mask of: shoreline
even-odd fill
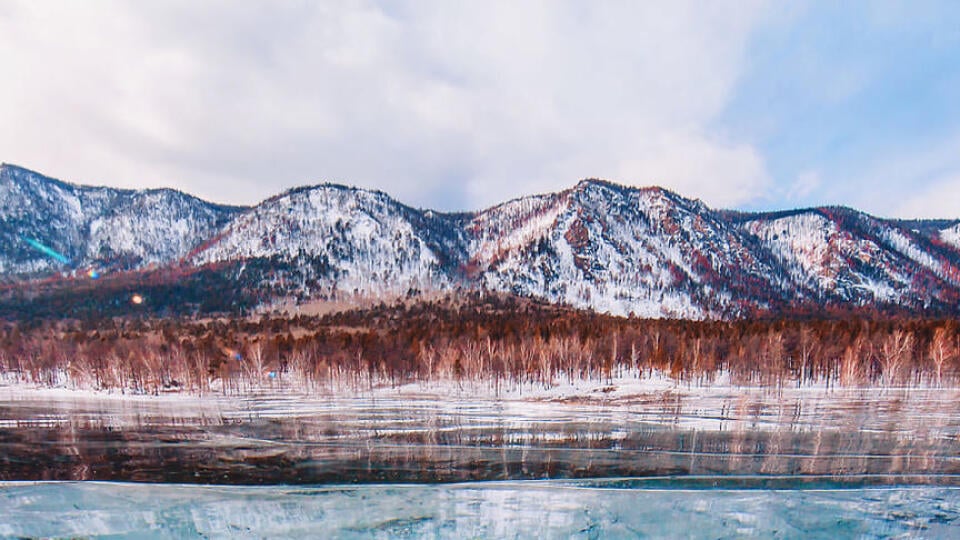
[[[462,400],[471,401],[613,406],[659,401],[668,398],[685,399],[732,398],[740,396],[791,398],[815,397],[843,399],[852,396],[867,396],[879,399],[887,396],[932,393],[960,396],[960,383],[941,386],[927,383],[908,385],[865,384],[851,385],[789,381],[784,384],[736,384],[726,372],[696,381],[680,381],[663,372],[641,375],[637,373],[601,379],[578,379],[555,382],[549,385],[539,381],[522,382],[497,380],[464,380],[440,379],[395,384],[388,381],[375,382],[331,381],[319,384],[286,379],[225,389],[219,381],[212,381],[207,391],[200,392],[194,389],[173,389],[154,392],[145,392],[119,388],[99,389],[66,384],[50,385],[22,381],[0,374],[0,402],[17,400],[30,397],[40,399],[82,399],[135,402],[214,402],[300,399],[304,401],[402,399],[450,401]]]

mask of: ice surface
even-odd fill
[[[434,485],[301,487],[229,487],[106,483],[14,483],[0,486],[0,537],[43,537],[100,536],[145,538],[184,537],[228,538],[637,538],[641,537],[728,538],[830,538],[947,537],[960,534],[960,488],[917,488],[821,489],[768,490],[764,489],[712,489],[621,487],[617,484],[592,481],[549,481],[545,482],[504,482]]]
[[[497,398],[478,389],[436,386],[377,389],[358,397],[268,394],[253,397],[127,396],[15,388],[0,392],[0,480],[0,537],[417,538],[612,538],[659,537],[716,538],[957,537],[960,512],[960,401],[956,388],[859,389],[734,387],[721,379],[703,387],[679,385],[662,378],[631,388],[617,378],[599,385],[573,381],[551,389],[507,389]],[[110,479],[118,482],[28,482],[24,479]]]

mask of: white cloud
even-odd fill
[[[360,1],[332,3],[182,2],[149,3],[104,0],[90,3],[0,2],[0,59],[5,83],[0,84],[0,158],[68,179],[131,186],[171,185],[217,201],[252,203],[283,188],[314,181],[333,180],[383,189],[415,205],[470,209],[528,193],[569,187],[580,177],[595,176],[643,185],[658,183],[718,206],[731,206],[758,199],[770,185],[761,155],[745,142],[728,140],[708,128],[728,100],[740,70],[746,41],[764,10],[760,2],[650,4],[639,2],[422,2],[374,4]]]
[[[800,173],[797,176],[787,189],[785,193],[785,198],[790,201],[805,201],[821,187],[822,181],[820,174],[816,171],[808,170]]]
[[[834,200],[850,200],[855,207],[878,215],[908,219],[921,218],[960,218],[960,170],[960,132],[931,143],[897,148],[879,156],[864,170],[846,181],[833,181],[830,185]]]
[[[682,133],[666,133],[653,140],[647,141],[636,149],[634,157],[621,160],[615,177],[639,184],[653,184],[670,188],[684,195],[701,198],[713,206],[729,207],[761,197],[770,188],[770,181],[764,168],[762,159],[752,147],[744,144],[734,144],[709,139],[696,134]]]
[[[894,215],[903,218],[934,218],[955,219],[960,218],[960,171],[956,171],[953,175],[939,179],[906,199],[895,209]]]

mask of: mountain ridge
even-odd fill
[[[47,177],[15,164],[0,164],[0,277],[7,282],[54,276],[74,276],[88,269],[113,273],[137,272],[152,268],[230,268],[220,285],[256,290],[263,305],[289,299],[299,302],[356,295],[389,297],[469,289],[509,293],[611,314],[692,319],[750,317],[758,314],[848,306],[899,307],[912,312],[956,313],[960,295],[960,220],[896,220],[872,216],[849,207],[829,206],[762,212],[717,209],[658,186],[638,188],[589,177],[562,191],[520,197],[474,212],[446,212],[410,207],[384,192],[328,182],[291,188],[251,206],[220,205],[168,188],[136,190],[78,185]],[[70,260],[66,265],[31,245],[34,241]]]

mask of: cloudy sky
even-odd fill
[[[175,187],[214,201],[249,204],[296,185],[332,181],[385,190],[410,205],[447,210],[476,209],[517,196],[562,189],[585,177],[601,177],[632,185],[662,185],[721,208],[774,209],[826,203],[852,205],[879,215],[913,217],[960,217],[960,8],[956,2],[732,2],[454,1],[106,1],[0,0],[0,159],[70,181],[128,187]]]

